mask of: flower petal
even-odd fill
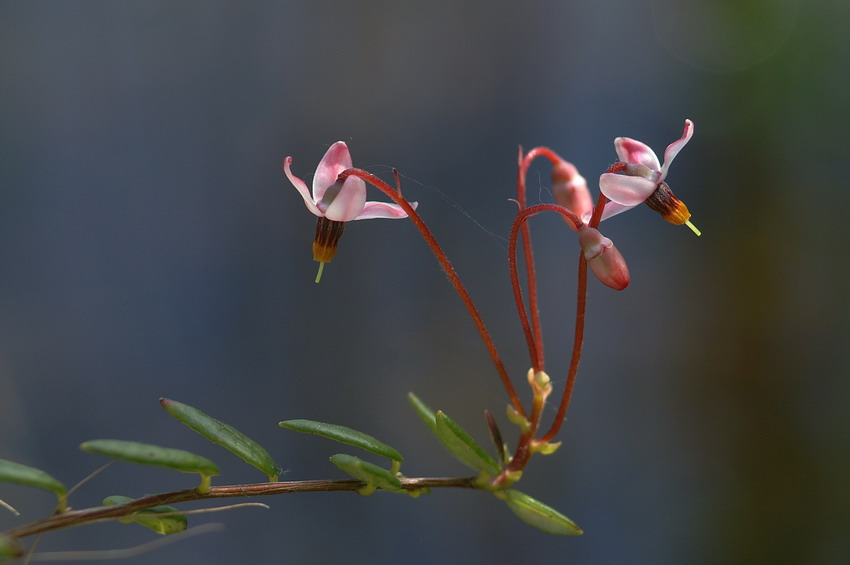
[[[289,156],[284,159],[283,164],[284,172],[290,181],[300,193],[308,209],[315,215],[320,217],[324,215],[316,205],[311,196],[308,188],[305,182],[301,179],[297,177],[291,172],[290,167],[293,159]]]
[[[607,203],[606,202],[600,221],[602,221],[633,208],[635,206],[627,206],[620,204],[616,202],[611,201]]]
[[[319,202],[323,199],[325,191],[331,186],[335,184],[338,176],[343,171],[352,167],[352,161],[348,147],[344,142],[338,141],[328,149],[318,165],[313,180],[313,187],[312,194],[315,202]]]
[[[388,203],[371,201],[366,203],[361,213],[354,219],[356,220],[381,218],[398,219],[407,217],[407,213],[398,205],[393,203]],[[418,202],[409,202],[414,209],[418,206]]]
[[[599,183],[601,192],[608,198],[616,203],[628,206],[635,206],[645,201],[655,190],[657,185],[646,178],[629,176],[612,173],[603,173],[600,177]]]
[[[321,202],[319,206],[326,205],[324,216],[330,220],[344,222],[350,221],[356,219],[363,209],[366,201],[366,186],[364,181],[360,178],[351,176],[346,179],[330,203]]]
[[[666,149],[664,155],[664,163],[661,169],[661,176],[660,180],[663,180],[666,176],[670,165],[681,149],[686,145],[693,135],[694,131],[694,125],[692,121],[686,118],[683,133],[680,139],[670,144]]]
[[[662,168],[657,157],[653,150],[645,144],[639,141],[625,137],[617,137],[614,142],[616,151],[621,162],[627,163],[642,164],[653,170],[657,171]]]

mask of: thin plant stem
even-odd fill
[[[148,508],[191,501],[237,497],[263,496],[305,492],[356,491],[366,484],[357,480],[308,480],[267,483],[245,484],[211,487],[209,492],[203,494],[194,489],[183,490],[146,496],[123,504],[66,511],[23,526],[6,531],[4,534],[13,538],[17,538],[124,517]],[[441,478],[403,478],[399,479],[404,490],[414,491],[424,488],[477,488],[475,477]]]
[[[545,443],[552,440],[558,432],[565,420],[566,414],[572,395],[578,370],[582,350],[585,325],[587,286],[587,262],[584,254],[580,253],[579,258],[577,292],[576,319],[572,351],[569,369],[564,389],[556,415],[550,428],[538,441]],[[598,227],[607,197],[600,195],[590,220],[590,227]]]
[[[524,302],[516,302],[528,343],[532,366],[535,372],[545,370],[545,358],[538,302],[538,295],[536,279],[536,273],[529,224],[523,222],[521,230],[529,296],[528,315],[526,315]],[[520,147],[517,187],[517,201],[521,211],[527,207],[526,188],[526,178],[528,169],[532,161],[538,157],[543,157],[549,160],[554,166],[563,160],[558,154],[546,147],[536,147],[523,156]],[[530,314],[530,329],[528,320]],[[515,286],[515,299],[517,294]]]
[[[531,320],[530,329],[524,302],[516,302],[527,339],[532,366],[535,372],[545,370],[545,361],[542,337],[542,328],[540,324],[535,266],[529,228],[528,224],[523,224],[521,229],[529,299],[528,310]],[[523,157],[520,147],[517,186],[517,201],[521,212],[527,207],[526,188],[526,176],[528,167],[535,154],[536,148]],[[518,298],[518,286],[514,284],[514,296]],[[510,262],[515,261],[513,252],[510,256]]]
[[[565,419],[567,409],[569,405],[578,371],[583,342],[585,324],[587,277],[587,262],[583,252],[579,252],[576,317],[571,358],[567,378],[556,415],[550,428],[538,441],[545,443],[551,441],[559,431]]]
[[[445,253],[421,217],[409,203],[394,189],[377,177],[360,169],[353,168],[343,171],[338,178],[339,183],[349,176],[355,176],[371,184],[383,192],[404,210],[427,243],[465,305],[482,338],[515,410],[524,416],[525,412],[496,347],[485,324],[479,312]]]
[[[588,225],[593,228],[598,228],[601,221],[601,217],[604,210],[605,205],[609,200],[602,194],[600,194]]]
[[[509,237],[509,262],[511,279],[518,305],[523,303],[522,295],[518,280],[517,263],[516,258],[518,237],[523,225],[532,217],[544,211],[552,211],[560,214],[577,229],[583,225],[582,221],[571,211],[561,206],[553,204],[540,204],[521,210],[515,219]],[[519,439],[514,455],[508,467],[494,480],[495,485],[507,480],[509,473],[521,470],[529,460],[532,453],[531,446],[535,439],[542,415],[545,398],[536,391],[528,426]],[[521,310],[520,314],[521,318],[525,316],[525,312]],[[528,325],[524,323],[527,332]],[[583,328],[583,315],[581,323]],[[577,367],[577,357],[575,363]]]

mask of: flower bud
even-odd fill
[[[590,267],[598,279],[604,284],[616,290],[622,290],[627,287],[630,281],[630,277],[625,260],[613,244],[611,240],[605,237],[596,229],[583,225],[578,231],[579,242]]]
[[[579,174],[575,166],[566,161],[561,161],[552,169],[552,192],[556,203],[571,211],[584,221],[588,220],[593,210],[593,202],[584,177]],[[571,222],[566,222],[570,227],[575,229]]]

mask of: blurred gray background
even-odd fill
[[[192,520],[224,522],[226,531],[191,539],[122,563],[637,563],[839,563],[850,553],[850,373],[848,295],[847,148],[850,43],[848,2],[779,0],[539,2],[376,2],[71,2],[5,1],[0,12],[0,456],[44,469],[71,485],[103,462],[76,447],[88,438],[113,437],[182,447],[215,459],[224,471],[215,484],[261,481],[263,476],[170,418],[157,404],[161,395],[186,402],[234,425],[267,446],[293,480],[342,476],[326,459],[345,447],[277,428],[278,420],[303,417],[345,424],[377,435],[407,455],[403,470],[411,476],[458,476],[468,472],[442,450],[406,404],[411,389],[485,440],[482,410],[492,409],[513,441],[504,417],[505,393],[463,306],[409,221],[351,223],[319,286],[310,250],[315,221],[281,171],[281,159],[291,154],[296,174],[309,181],[320,156],[336,139],[348,142],[356,164],[390,181],[397,166],[406,192],[445,247],[476,301],[520,390],[530,363],[510,293],[505,240],[513,217],[517,148],[546,144],[573,162],[591,182],[614,160],[613,137],[634,136],[661,152],[692,118],[697,131],[667,179],[689,207],[704,236],[667,224],[645,206],[602,224],[629,262],[634,282],[622,294],[590,283],[585,357],[558,454],[533,460],[519,488],[567,513],[587,531],[579,538],[550,537],[523,524],[495,498],[479,492],[439,491],[417,500],[395,495],[303,494],[264,499],[271,510],[247,509]],[[562,386],[572,333],[577,249],[574,236],[555,216],[534,220],[549,374]],[[77,492],[72,506],[96,505],[107,494],[135,495],[194,486],[193,476],[118,464]],[[39,550],[128,548],[154,536],[139,526],[105,524],[47,535]],[[0,486],[0,496],[24,512],[19,519],[0,509],[0,530],[50,512],[52,495],[23,487]],[[540,162],[528,174],[530,202],[551,202],[548,165]]]

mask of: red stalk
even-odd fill
[[[514,220],[509,239],[509,262],[511,279],[517,304],[524,304],[518,279],[516,253],[518,235],[528,219],[541,212],[552,211],[560,214],[577,229],[584,224],[572,211],[556,204],[542,204],[522,209]],[[509,474],[523,469],[533,453],[531,447],[540,424],[545,398],[535,392],[528,428],[521,436],[510,464],[493,482],[503,482]],[[564,412],[568,403],[568,395],[571,394],[580,355],[584,323],[584,298],[586,294],[586,262],[582,254],[579,267],[579,304],[576,323],[576,334],[570,371],[571,379],[568,377],[568,387],[565,391],[566,403],[562,397],[561,404]],[[520,307],[520,315],[527,338],[530,331],[524,309]],[[558,424],[554,433],[550,432],[552,436],[557,432]]]
[[[578,274],[577,293],[576,321],[571,359],[566,383],[556,415],[550,428],[538,441],[547,442],[552,440],[560,429],[565,419],[573,391],[578,370],[583,342],[586,310],[587,262],[583,253],[580,253]],[[591,218],[589,225],[594,228],[599,226],[604,206],[608,199],[604,195],[600,195]]]
[[[427,243],[466,307],[482,338],[515,410],[525,417],[525,412],[497,350],[495,345],[477,309],[455,270],[445,253],[420,216],[415,210],[398,192],[376,176],[360,169],[353,168],[343,171],[338,178],[339,183],[349,176],[355,176],[374,186],[383,192],[404,210]]]

